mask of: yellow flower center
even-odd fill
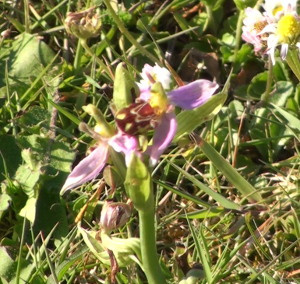
[[[259,33],[267,26],[268,22],[266,21],[261,21],[254,24],[254,29],[255,29],[257,33]]]
[[[281,5],[279,5],[275,7],[272,11],[273,16],[274,16],[279,12],[283,10],[283,6]]]
[[[279,43],[283,43],[294,44],[297,42],[300,35],[300,23],[292,14],[288,14],[284,16],[283,16],[278,23],[277,34],[279,37]]]
[[[168,105],[168,99],[166,95],[164,93],[156,92],[151,91],[151,97],[148,102],[150,106],[154,109],[154,111],[157,116],[160,116],[167,111]]]

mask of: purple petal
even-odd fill
[[[178,89],[171,91],[167,94],[170,101],[175,105],[188,110],[196,108],[205,103],[213,94],[219,86],[219,85],[208,80],[201,79],[193,82],[187,85],[178,88]]]
[[[139,99],[144,100],[142,101],[148,102],[151,96],[151,91],[150,93],[151,87],[143,87],[139,86],[140,90],[140,92]]]
[[[106,143],[102,143],[92,152],[79,163],[72,171],[69,175],[60,193],[62,195],[67,191],[88,181],[96,177],[104,167],[106,163],[108,156],[108,146]]]
[[[129,160],[132,152],[135,151],[137,151],[138,146],[138,142],[136,138],[132,136],[127,135],[123,133],[119,132],[119,133],[110,139],[108,143],[109,143],[109,145],[113,147],[116,152],[121,152],[125,154],[126,165],[128,165]]]
[[[153,139],[153,144],[147,149],[146,153],[149,154],[150,158],[150,163],[149,161],[150,166],[154,166],[157,162],[161,155],[171,142],[176,132],[177,126],[176,117],[175,115],[172,111],[171,113],[167,113],[162,116],[162,120],[159,126],[156,128]]]

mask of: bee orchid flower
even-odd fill
[[[166,71],[162,70],[165,75],[161,77],[152,75],[147,65],[147,78],[150,78],[147,83],[151,82],[150,86],[140,85],[140,96],[135,103],[119,111],[116,116],[116,122],[119,128],[123,132],[131,135],[135,135],[144,133],[150,129],[154,129],[154,133],[152,145],[148,146],[146,153],[150,158],[149,165],[153,166],[157,163],[160,156],[171,142],[175,135],[177,127],[176,116],[174,110],[176,105],[177,106],[187,110],[191,110],[200,106],[209,100],[219,86],[215,83],[208,80],[201,79],[167,92],[165,87]],[[156,74],[159,74],[159,66],[155,66],[156,70]],[[163,82],[159,81],[163,78]]]
[[[104,119],[100,111],[94,105],[88,105],[84,110],[95,117],[98,122],[94,130],[88,127],[84,122],[79,125],[80,130],[89,134],[93,139],[97,141],[93,147],[91,153],[84,158],[72,171],[67,178],[60,193],[62,196],[67,191],[97,177],[106,165],[109,155],[109,147],[112,147],[115,151],[124,153],[126,164],[129,161],[132,151],[136,151],[138,146],[137,139],[134,137],[121,132],[120,131],[116,132]]]

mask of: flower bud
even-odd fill
[[[75,12],[73,13],[71,12],[67,14],[67,18],[65,20],[65,26],[67,31],[77,37],[81,39],[86,39],[99,35],[101,27],[101,20],[97,17],[99,16],[95,13],[95,9],[94,7],[87,10],[80,12]]]
[[[108,138],[112,137],[115,133],[114,134],[114,130],[111,126],[106,120],[104,116],[100,110],[95,106],[91,104],[90,104],[86,106],[83,106],[83,110],[86,112],[96,120],[97,124],[95,127],[94,131],[99,134],[103,137]]]
[[[151,179],[150,174],[146,166],[137,154],[133,152],[130,158],[126,174],[126,178],[124,184],[126,192],[132,201],[133,205],[136,209],[140,211],[147,212],[154,204],[153,196],[151,193],[152,188],[151,183]]]
[[[116,108],[117,111],[126,107],[131,104],[134,100],[139,94],[139,89],[130,73],[124,68],[122,63],[120,63],[117,67],[115,73],[114,87],[113,98],[114,104]]]
[[[102,208],[100,221],[100,225],[101,229],[107,232],[107,231],[111,231],[119,228],[126,224],[129,219],[131,215],[131,209],[129,205],[125,203],[117,202],[112,202],[110,199],[109,201],[105,201],[105,202]]]

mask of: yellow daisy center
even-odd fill
[[[265,28],[266,25],[267,27],[268,22],[266,21],[261,21],[254,24],[254,28],[258,34],[259,33]]]
[[[279,43],[283,43],[294,44],[296,43],[300,35],[300,23],[292,14],[288,14],[288,15],[283,16],[278,23],[277,34],[279,37]]]

